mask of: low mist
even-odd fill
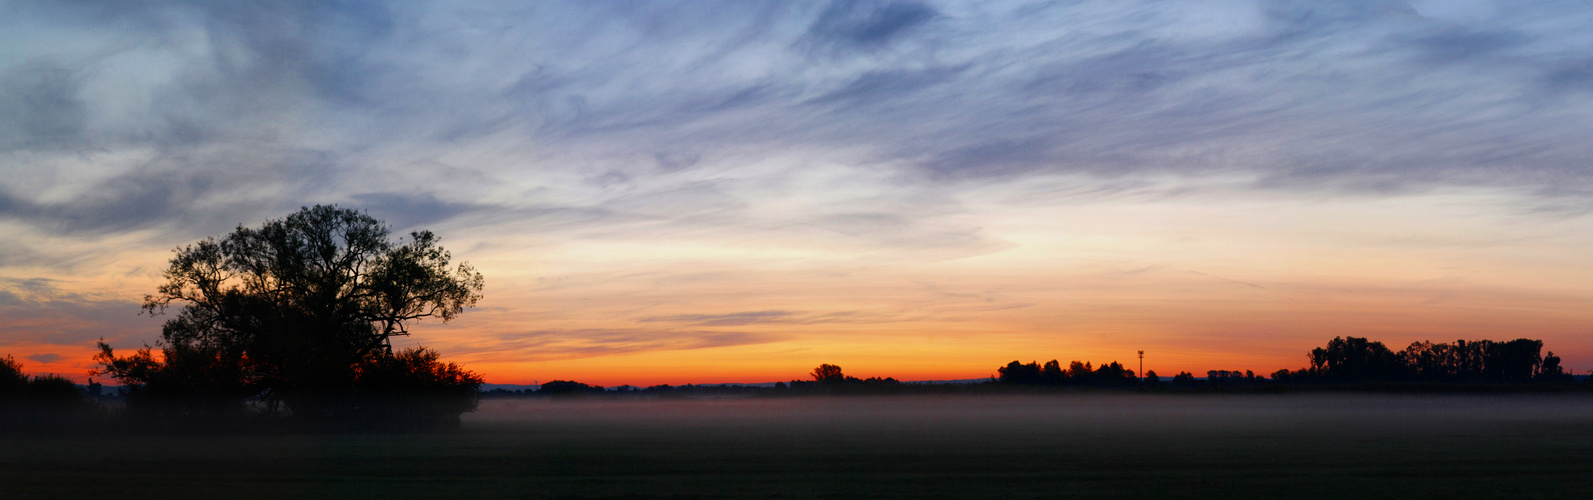
[[[1156,453],[1164,444],[1181,443],[1201,448],[1244,446],[1276,448],[1315,447],[1320,451],[1361,442],[1387,445],[1402,441],[1416,446],[1436,440],[1470,440],[1503,439],[1509,433],[1553,434],[1559,430],[1585,436],[1590,428],[1586,415],[1593,414],[1593,398],[1580,395],[1401,395],[1310,393],[1274,395],[1174,395],[1090,394],[1027,396],[918,396],[620,400],[608,399],[489,399],[463,420],[466,432],[537,435],[539,439],[568,439],[630,445],[647,442],[725,445],[741,442],[798,448],[831,447],[930,448],[998,451],[1002,449],[1083,446],[1089,449],[1134,448]]]

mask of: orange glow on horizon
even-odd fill
[[[511,232],[475,233],[468,227],[436,229],[459,260],[470,261],[488,277],[484,301],[452,322],[418,321],[399,345],[426,345],[497,384],[566,379],[601,385],[770,382],[803,379],[819,363],[839,364],[852,376],[924,380],[983,378],[1010,361],[1134,362],[1137,349],[1147,351],[1145,368],[1167,377],[1180,371],[1251,370],[1259,374],[1303,367],[1306,352],[1336,336],[1365,336],[1396,349],[1420,340],[1538,338],[1579,374],[1593,367],[1592,268],[1581,255],[1593,240],[1576,219],[1520,224],[1512,216],[1473,217],[1469,208],[1493,199],[1482,195],[1447,195],[1349,203],[1209,200],[1010,207],[974,196],[965,202],[984,223],[987,244],[951,249],[910,246],[873,250],[822,234],[706,235],[640,242],[608,236],[552,242]],[[83,380],[92,367],[93,338],[102,335],[121,352],[157,340],[161,320],[137,315],[137,299],[157,284],[164,253],[143,248],[49,281],[53,289],[16,289],[31,310],[62,310],[64,319],[18,317],[0,326],[13,339],[0,347],[32,372],[52,372]],[[94,316],[65,315],[80,308]]]

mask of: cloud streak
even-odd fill
[[[99,339],[119,340],[133,338],[149,338],[150,328],[158,326],[158,319],[141,318],[138,302],[93,297],[61,290],[56,283],[46,279],[28,279],[0,278],[0,315],[5,321],[0,323],[0,344],[54,345],[86,348]],[[42,359],[34,360],[43,363],[53,363]]]
[[[818,324],[851,324],[902,321],[910,318],[899,314],[883,314],[858,311],[839,311],[824,313],[817,313],[776,310],[765,310],[761,311],[746,311],[718,314],[690,314],[642,317],[638,321],[646,323],[658,322],[687,324],[702,327],[742,326],[756,324],[813,325]]]
[[[478,342],[464,343],[449,350],[450,354],[466,355],[517,352],[516,361],[528,362],[575,359],[646,352],[703,349],[763,344],[785,340],[785,335],[743,332],[658,330],[636,329],[578,329],[574,330],[547,330],[499,334],[489,343]]]

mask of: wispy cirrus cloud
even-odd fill
[[[93,168],[125,171],[83,186],[87,199],[41,197],[20,180],[7,182],[6,216],[71,231],[118,231],[153,221],[221,213],[239,223],[316,201],[343,201],[427,216],[430,222],[519,203],[547,188],[590,194],[590,188],[559,183],[567,176],[608,179],[595,189],[626,189],[629,197],[668,193],[698,179],[682,170],[723,165],[747,150],[837,151],[825,159],[887,170],[895,181],[874,189],[931,193],[990,178],[1081,173],[1111,178],[1147,173],[1242,173],[1256,178],[1255,189],[1334,190],[1387,194],[1447,185],[1518,186],[1585,198],[1563,186],[1587,184],[1582,162],[1593,150],[1573,132],[1588,125],[1587,42],[1574,35],[1588,9],[1549,4],[1471,14],[1400,2],[1236,2],[1198,6],[1152,1],[1067,4],[839,1],[826,4],[659,4],[621,8],[609,4],[553,3],[524,6],[473,4],[223,6],[156,2],[136,8],[44,4],[20,8],[7,22],[4,110],[5,150],[30,155],[61,176],[75,173],[50,155],[146,151],[123,168],[107,158]],[[480,182],[406,185],[383,182],[386,159],[402,151],[410,169],[456,170],[450,151],[488,142],[520,153],[479,158],[469,169],[488,173]],[[29,37],[78,40],[75,44],[17,43]],[[718,177],[780,174],[726,169]],[[247,189],[263,194],[238,199],[227,194]],[[483,188],[496,203],[479,204]]]
[[[854,311],[812,312],[803,311],[763,310],[761,311],[745,311],[716,314],[685,314],[641,317],[638,321],[646,323],[654,322],[677,323],[703,327],[741,326],[755,324],[776,324],[799,325],[855,323],[876,323],[900,321],[914,318],[907,314]]]
[[[102,338],[116,340],[131,338],[147,338],[151,328],[157,328],[161,319],[141,317],[139,303],[113,298],[95,297],[63,290],[52,280],[40,278],[22,279],[0,277],[0,319],[0,344],[56,345],[83,348]],[[54,362],[35,359],[42,363]]]
[[[573,330],[551,330],[501,333],[492,335],[490,339],[477,339],[465,342],[449,349],[449,354],[468,355],[516,352],[515,360],[521,362],[575,359],[602,356],[646,352],[702,349],[771,343],[786,339],[785,335],[765,333],[709,331],[630,329],[577,329]]]
[[[750,311],[720,314],[696,314],[644,317],[639,320],[643,322],[670,322],[687,323],[699,326],[739,326],[757,323],[775,323],[786,322],[794,315],[790,311],[768,310],[766,311]]]

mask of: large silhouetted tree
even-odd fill
[[[479,376],[438,361],[435,353],[421,349],[393,353],[391,338],[408,334],[407,325],[423,318],[451,319],[479,300],[484,278],[467,264],[451,265],[451,257],[430,231],[413,232],[406,238],[392,240],[387,225],[359,211],[318,204],[253,229],[240,226],[222,239],[211,238],[177,249],[155,294],[145,296],[144,311],[156,315],[175,303],[182,307],[163,327],[159,360],[147,347],[128,357],[116,357],[108,344],[100,342],[102,371],[132,386],[137,397],[184,401],[187,410],[222,411],[239,408],[248,398],[257,398],[273,409],[283,406],[296,417],[315,419],[340,417],[369,408],[362,393],[393,393],[421,387],[433,394],[472,394],[480,382]],[[446,386],[469,387],[469,391],[437,388]]]

